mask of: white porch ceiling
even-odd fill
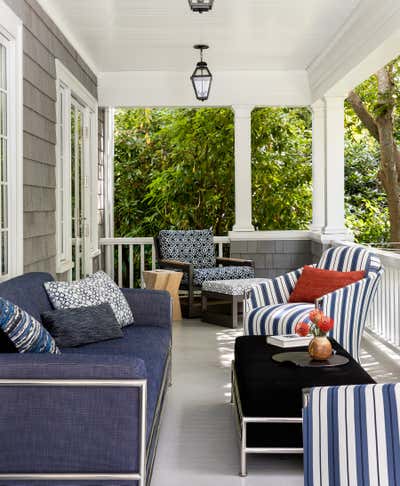
[[[85,54],[89,63],[95,66],[97,72],[148,71],[180,72],[191,71],[197,56],[191,47],[197,43],[207,43],[211,46],[205,57],[214,71],[260,71],[305,70],[325,50],[362,0],[215,0],[213,11],[201,15],[191,12],[186,0],[39,0],[42,5],[55,20],[62,23],[61,28],[79,44],[78,51]]]

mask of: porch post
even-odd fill
[[[352,239],[352,234],[345,226],[344,189],[344,114],[344,97],[335,97],[325,96],[325,123],[326,151],[325,160],[326,164],[325,173],[325,226],[322,232],[327,236],[338,239]]]
[[[235,139],[235,223],[232,231],[255,231],[252,222],[252,188],[251,165],[251,112],[254,107],[248,106],[233,106],[235,121],[234,127],[235,131],[234,135]]]
[[[106,238],[114,238],[114,108],[110,107],[105,107],[105,120],[104,124],[105,130],[104,136],[105,144],[105,168],[104,201],[105,235]],[[113,247],[111,246],[106,248],[105,257],[105,269],[110,276],[114,277]]]
[[[323,100],[317,100],[312,106],[312,193],[312,219],[311,230],[320,233],[325,226],[325,186],[326,182],[325,173],[325,116],[326,112],[325,108],[325,104]]]

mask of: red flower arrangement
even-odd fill
[[[295,329],[295,333],[302,337],[312,334],[316,337],[320,337],[324,336],[333,328],[334,324],[333,319],[325,315],[320,309],[315,309],[310,312],[309,316],[311,323],[305,322],[301,322],[297,323]]]

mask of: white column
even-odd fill
[[[323,232],[325,235],[333,238],[351,239],[351,232],[345,228],[344,187],[344,98],[342,97],[325,97],[325,136],[326,140],[325,151],[325,161],[326,165],[325,170],[325,225]]]
[[[321,232],[325,226],[325,186],[326,182],[325,165],[325,147],[326,143],[325,136],[325,101],[319,100],[312,105],[312,223],[310,229],[316,232]]]
[[[255,231],[252,222],[252,191],[251,168],[251,112],[254,107],[248,106],[234,106],[235,126],[235,222],[233,230],[238,232],[247,231]]]
[[[114,108],[108,106],[105,110],[105,120],[104,125],[105,129],[104,138],[105,149],[104,158],[105,171],[104,176],[104,198],[105,238],[114,238]],[[105,269],[113,279],[114,277],[114,251],[112,246],[106,248],[105,257]]]

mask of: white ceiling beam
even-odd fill
[[[213,73],[213,82],[209,100],[203,103],[196,100],[190,80],[190,73],[185,72],[135,71],[133,72],[113,72],[101,73],[98,79],[99,105],[104,106],[158,107],[165,106],[195,106],[199,107],[214,106],[248,105],[255,106],[310,106],[310,94],[307,71],[222,71]]]
[[[338,95],[347,95],[348,91],[396,56],[400,54],[400,45],[398,41],[398,34],[400,27],[400,0],[362,0],[349,18],[326,49],[311,63],[308,69],[312,101],[319,99],[325,94]]]

